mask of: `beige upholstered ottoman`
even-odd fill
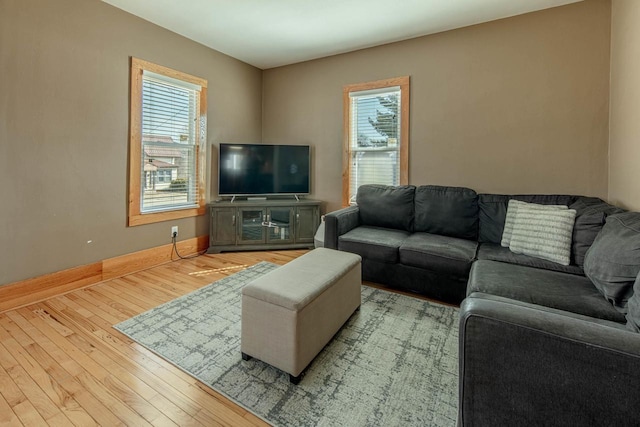
[[[361,259],[359,255],[323,248],[318,248],[260,277],[244,287],[242,293],[241,350],[244,361],[254,357],[290,374],[291,383],[297,384],[304,370],[361,304]]]

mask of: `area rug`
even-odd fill
[[[258,360],[242,361],[240,347],[241,287],[278,266],[274,264],[262,262],[214,283],[114,326],[118,330],[266,421],[277,426],[452,426],[456,424],[458,372],[457,356],[458,340],[458,309],[365,286],[362,287],[362,306],[310,365],[298,386],[290,384],[288,375]]]

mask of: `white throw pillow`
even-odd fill
[[[575,209],[560,209],[556,208],[542,209],[525,206],[519,206],[517,212],[510,243],[510,249],[515,253],[523,254],[549,260],[564,265],[570,265],[572,236],[576,213]]]
[[[510,245],[513,229],[518,209],[521,206],[526,206],[532,208],[545,210],[550,208],[557,209],[568,209],[567,205],[546,205],[529,203],[512,199],[510,199],[508,205],[507,210],[501,243],[501,247],[510,247]]]

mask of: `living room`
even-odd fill
[[[0,215],[4,231],[0,284],[8,285],[168,245],[170,225],[180,226],[179,241],[193,242],[208,234],[208,217],[202,216],[131,227],[127,225],[128,182],[130,57],[136,57],[205,78],[209,84],[206,181],[208,201],[217,198],[217,145],[222,142],[260,142],[276,144],[307,144],[313,147],[312,197],[323,202],[323,214],[342,207],[342,86],[407,75],[411,78],[409,183],[473,187],[477,192],[575,194],[598,197],[626,209],[640,210],[639,178],[635,161],[639,153],[640,125],[635,117],[640,86],[634,78],[640,70],[640,9],[634,0],[589,0],[357,51],[274,68],[260,69],[206,47],[100,1],[61,0],[56,2],[3,0],[0,9],[2,80],[2,147],[5,206]]]

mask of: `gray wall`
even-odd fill
[[[595,0],[579,3],[346,54],[264,71],[263,141],[271,143],[306,143],[315,146],[313,186],[314,197],[326,201],[329,211],[341,206],[342,85],[407,75],[411,76],[409,183],[466,186],[482,192],[529,193],[570,193],[607,197],[607,175],[610,17],[610,1]]]
[[[179,225],[180,240],[207,234],[208,224],[204,217],[127,228],[129,90],[129,57],[133,56],[208,79],[208,158],[217,156],[213,143],[224,141],[259,141],[261,136],[262,71],[133,16],[98,0],[0,0],[0,206],[0,285],[169,243],[170,225]],[[214,194],[218,185],[209,178]]]
[[[639,118],[640,110],[640,0],[614,0],[612,4],[611,98],[610,132],[609,197],[611,202],[632,210],[640,211],[640,122]]]

